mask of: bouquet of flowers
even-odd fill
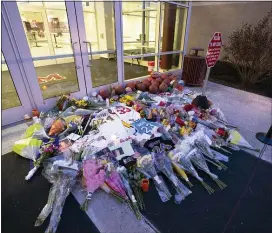
[[[150,155],[145,155],[137,160],[137,166],[138,170],[142,172],[146,177],[151,178],[153,179],[155,186],[159,194],[162,201],[165,202],[169,200],[170,200],[171,196],[172,196],[167,187],[162,177],[158,176],[157,172],[153,164],[152,156]]]
[[[222,138],[221,138],[218,136],[214,136],[213,140],[212,141],[211,147],[213,147],[221,150],[227,153],[232,154],[232,153],[224,148],[222,147],[228,147],[228,143]]]
[[[212,108],[209,112],[210,115],[215,117],[218,121],[224,123],[224,124],[228,124],[227,120],[222,111],[218,108]]]
[[[222,181],[218,179],[218,176],[210,172],[210,171],[206,163],[205,159],[201,153],[201,152],[196,149],[193,149],[191,152],[189,157],[194,164],[200,169],[207,173],[218,185],[221,188],[219,189],[224,189],[226,186],[226,184],[222,182]]]
[[[182,169],[183,169],[189,173],[201,182],[201,183],[208,192],[210,194],[211,194],[215,191],[205,182],[204,182],[203,178],[200,177],[194,167],[190,160],[190,156],[192,152],[189,152],[187,155],[179,157],[179,160],[177,161],[178,165],[180,165]]]
[[[59,151],[58,141],[55,141],[57,142],[51,144],[47,144],[41,147],[40,152],[40,156],[34,160],[34,167],[30,170],[25,178],[25,180],[29,180],[35,173],[42,164],[44,160],[45,160],[53,156],[54,156],[58,155]]]
[[[117,195],[126,200],[128,199],[127,195],[126,194],[124,186],[122,182],[122,180],[119,174],[116,170],[112,170],[114,171],[111,171],[110,175],[106,177],[105,182],[113,191],[112,193]]]
[[[183,170],[179,164],[173,161],[172,160],[172,165],[176,173],[182,178],[186,181],[189,186],[189,187],[193,187],[193,184],[190,182],[188,177],[184,170]]]
[[[210,162],[216,166],[220,169],[222,169],[226,170],[228,168],[224,164],[219,161],[222,160],[226,161],[227,159],[228,158],[224,155],[223,155],[220,153],[215,154],[211,149],[208,143],[205,139],[206,138],[201,138],[203,139],[199,139],[195,140],[195,145],[204,155],[210,159],[214,160],[214,162],[210,160],[206,159],[206,160]]]
[[[106,177],[106,173],[104,169],[104,166],[96,159],[91,158],[87,160],[84,160],[83,163],[83,173],[87,189],[88,195],[87,193],[86,199],[83,205],[82,204],[82,209],[87,210],[89,200],[91,199],[93,194],[104,182]]]
[[[142,216],[140,212],[137,204],[137,200],[136,199],[129,183],[129,179],[128,175],[127,170],[124,166],[119,166],[117,169],[118,173],[119,173],[124,186],[127,194],[130,200],[128,203],[130,207],[134,212],[137,218],[140,219],[142,218]]]
[[[70,166],[67,164],[62,167],[57,165],[55,160],[55,162],[51,163],[50,162],[46,164],[43,172],[44,176],[49,179],[49,181],[53,184],[50,190],[47,203],[42,210],[37,219],[34,226],[40,226],[44,221],[51,213],[50,221],[48,226],[45,232],[48,233],[55,233],[57,230],[58,224],[61,218],[60,218],[65,201],[67,197],[70,193],[73,187],[76,182],[76,178],[79,172],[79,164],[77,163]]]
[[[171,181],[175,188],[177,192],[177,193],[181,195],[182,199],[186,199],[184,198],[192,193],[185,185],[182,184],[182,183],[176,176],[173,171],[170,159],[167,157],[162,153],[152,153],[153,158],[154,162],[156,168],[160,171]]]

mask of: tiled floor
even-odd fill
[[[207,97],[221,108],[229,122],[230,123],[238,126],[241,133],[252,146],[262,149],[262,145],[255,137],[256,132],[266,132],[272,123],[272,99],[217,84],[209,82],[207,88]],[[128,210],[126,206],[121,205],[107,195],[101,192],[97,192],[94,196],[87,212],[88,215],[100,231],[109,233],[116,232],[155,232],[143,221],[136,221],[135,216]],[[13,142],[19,139],[27,127],[27,124],[18,124],[2,130],[2,155],[12,150],[11,149]],[[80,204],[83,202],[85,195],[79,187],[72,192]],[[272,147],[268,147],[262,159],[272,162]],[[199,92],[200,88],[191,88],[192,89]],[[249,152],[258,156],[258,153],[251,151]]]

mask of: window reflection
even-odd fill
[[[86,34],[86,38],[88,43],[89,60],[92,82],[92,86],[95,87],[113,83],[118,81],[117,74],[116,47],[115,49],[115,27],[114,10],[114,6],[113,1],[100,1],[98,2],[82,2],[83,9],[84,15],[84,21]]]
[[[2,106],[2,110],[8,109],[14,107],[20,106],[21,104],[19,97],[12,79],[10,74],[9,69],[5,61],[3,54],[1,52],[1,82],[2,80],[1,87],[1,92]]]
[[[128,80],[140,77],[149,75],[151,72],[151,70],[155,70],[155,56],[150,56],[148,57],[129,58],[125,58],[124,61],[124,70],[125,80]]]
[[[151,2],[122,2],[123,27],[123,32],[124,54],[125,56],[129,55],[133,55],[151,53],[155,53],[156,30],[157,10],[157,3]]]
[[[182,54],[178,54],[180,53],[176,54],[172,54],[162,55],[160,57],[161,61],[160,63],[160,67],[159,71],[162,72],[174,70],[180,69],[181,68],[182,60]],[[165,61],[169,62],[167,64],[168,66],[166,67],[165,63],[164,66],[162,64],[163,60],[165,62]]]
[[[67,15],[65,3],[63,0],[58,2],[39,2],[39,5],[35,2],[17,2],[26,36],[36,71],[39,84],[44,98],[46,99],[68,93],[72,93],[79,90],[78,86],[77,73],[75,68],[74,57],[71,45],[71,39]],[[61,55],[68,55],[68,56],[55,58],[52,56]]]
[[[137,72],[135,71],[131,78],[135,78],[135,74],[138,73],[140,78],[142,74],[147,74],[147,69],[151,63],[159,64],[158,70],[162,72],[171,70],[180,69],[182,62],[181,63],[182,56],[181,52],[176,51],[183,51],[187,16],[187,8],[171,3],[167,3],[147,2],[144,1],[140,2],[122,2],[123,28],[123,39],[125,60],[124,58],[125,66],[129,64],[133,67],[137,67]],[[142,54],[148,54],[150,53],[154,53],[159,56],[158,61],[156,59],[150,60],[150,57],[143,57]],[[125,72],[125,79],[130,79],[127,74],[130,74]],[[159,44],[156,35],[160,35],[160,40]],[[133,68],[125,67],[125,71]],[[168,53],[163,55],[159,53]],[[157,44],[159,48],[156,48]]]
[[[174,4],[168,3],[164,3],[162,7],[162,23],[161,32],[160,51],[163,52],[182,50],[183,50],[184,46],[185,33],[187,16],[187,8],[182,8]],[[166,18],[168,20],[163,20]]]
[[[96,12],[95,3],[93,2],[82,2],[84,18],[86,34],[86,37],[87,41],[91,42],[92,51],[98,51],[99,49],[98,37],[97,28],[96,14],[100,13],[97,10]]]

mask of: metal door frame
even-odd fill
[[[3,55],[5,59],[5,63],[8,67],[8,71],[14,84],[19,99],[22,105],[4,110],[2,110],[2,126],[6,125],[23,120],[25,114],[30,114],[32,109],[34,108],[34,104],[32,96],[24,79],[22,79],[22,67],[18,61],[19,55],[15,47],[16,47],[13,34],[12,35],[12,30],[9,23],[7,15],[6,8],[2,5],[1,17],[2,25],[2,33],[1,37],[2,41],[1,40],[2,45],[1,46]]]
[[[65,1],[66,7],[67,16],[70,32],[71,39],[71,43],[74,47],[73,54],[68,54],[49,56],[45,56],[32,58],[32,57],[22,23],[21,18],[18,7],[16,2],[4,2],[2,3],[7,12],[7,16],[12,29],[15,39],[16,48],[18,52],[19,56],[18,62],[22,64],[22,76],[26,81],[29,87],[34,102],[34,106],[41,111],[53,107],[59,97],[55,97],[47,99],[43,98],[39,85],[36,72],[33,61],[36,60],[45,60],[49,59],[69,57],[73,56],[75,60],[75,65],[77,74],[79,91],[70,94],[72,95],[70,96],[78,98],[86,95],[86,87],[85,83],[84,74],[82,67],[81,53],[80,48],[78,34],[75,11],[74,6],[74,2]]]

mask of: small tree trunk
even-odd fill
[[[242,76],[241,74],[242,80],[242,85],[245,90],[248,90],[249,85],[250,87],[250,82],[249,75],[245,74],[243,74]]]

